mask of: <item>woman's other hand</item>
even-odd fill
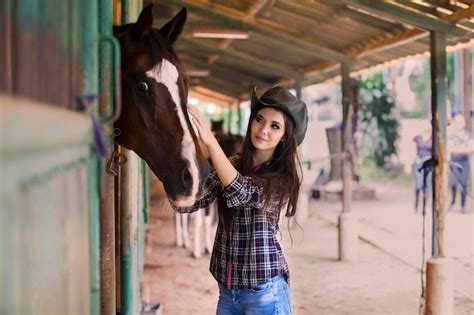
[[[198,132],[198,134],[204,144],[208,147],[218,142],[217,141],[211,129],[209,124],[197,108],[193,106],[188,104],[187,109],[192,118],[192,120]]]

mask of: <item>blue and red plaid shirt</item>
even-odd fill
[[[223,186],[214,169],[206,180],[203,197],[191,207],[185,208],[174,208],[179,212],[192,212],[205,207],[214,202],[219,194],[223,197],[229,209],[233,214],[230,232],[225,229],[223,218],[219,218],[210,265],[210,271],[218,282],[230,289],[249,289],[277,275],[282,274],[289,278],[289,270],[280,245],[277,239],[278,228],[278,220],[280,212],[277,201],[264,203],[263,187],[259,185],[250,177],[238,173],[234,180],[226,187]],[[231,158],[231,162],[235,162],[235,158]]]

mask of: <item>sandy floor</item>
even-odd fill
[[[417,314],[420,294],[420,274],[416,269],[388,253],[384,252],[365,242],[359,242],[359,259],[357,263],[345,263],[337,261],[337,231],[335,225],[317,214],[323,203],[311,201],[309,207],[309,216],[303,225],[303,230],[292,229],[293,244],[287,231],[282,231],[282,242],[291,272],[291,285],[294,314],[401,314]],[[158,211],[153,208],[150,226],[150,236],[146,251],[144,282],[148,288],[145,293],[153,301],[162,303],[162,314],[214,314],[217,298],[217,285],[208,270],[209,256],[198,259],[193,259],[190,250],[174,247],[174,219],[170,209]],[[454,314],[461,315],[474,314],[474,302],[470,299],[455,296]],[[387,202],[406,202],[395,196]],[[356,208],[364,209],[364,202],[358,202]]]

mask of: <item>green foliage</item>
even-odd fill
[[[395,112],[395,103],[386,84],[382,73],[375,73],[362,79],[359,94],[359,100],[364,106],[359,110],[360,128],[365,146],[369,155],[374,161],[378,167],[386,167],[391,157],[397,153],[395,143],[399,136],[398,132],[399,124]]]
[[[410,75],[409,80],[410,87],[415,94],[416,98],[417,105],[416,107],[418,112],[422,113],[421,116],[424,117],[430,112],[431,78],[430,80],[430,59],[425,56],[422,60],[422,66],[419,67]]]
[[[409,79],[410,87],[416,96],[417,108],[415,114],[411,113],[406,115],[412,117],[418,117],[421,113],[421,117],[426,117],[431,111],[431,105],[430,101],[431,91],[430,64],[430,57],[423,57],[421,60],[421,66],[416,69],[410,76]],[[455,81],[454,77],[455,73],[455,68],[454,53],[449,51],[446,58],[447,84],[447,92],[448,98],[451,104],[454,104],[455,95]]]
[[[373,160],[364,160],[357,168],[357,174],[365,181],[375,183],[379,183],[383,184],[388,182],[400,184],[405,185],[411,185],[413,180],[411,176],[407,175],[401,170],[392,170],[388,171],[377,166]]]

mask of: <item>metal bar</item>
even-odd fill
[[[352,130],[351,121],[351,99],[350,95],[351,91],[350,84],[350,65],[343,63],[341,64],[342,88],[342,101],[343,113],[342,134],[341,132],[342,140],[342,148],[343,158],[341,159],[342,163],[342,173],[343,199],[342,197],[343,207],[342,212],[344,213],[351,212],[352,192],[352,173],[350,157],[349,156]]]
[[[432,91],[431,96],[432,128],[432,158],[438,161],[439,155],[445,155],[446,149],[446,114],[447,81],[446,60],[446,35],[439,32],[430,32],[430,39],[431,65],[431,87]],[[444,252],[444,249],[438,246],[438,238],[444,236],[437,234],[443,231],[440,225],[444,220],[444,212],[445,214],[444,204],[437,202],[437,199],[442,199],[442,194],[438,196],[446,186],[446,175],[444,171],[441,182],[437,181],[437,176],[433,176],[432,181],[433,204],[432,207],[433,216],[432,225],[432,254],[435,258],[440,252]],[[435,166],[434,174],[436,174],[437,169],[444,166],[439,164]],[[439,126],[436,122],[436,119],[439,119]],[[441,137],[437,137],[439,131]]]
[[[105,52],[101,57],[100,63],[103,68],[100,72],[100,84],[101,82],[100,93],[101,101],[104,105],[100,114],[100,119],[103,124],[109,124],[115,122],[120,117],[122,108],[121,90],[120,45],[117,39],[110,34],[101,34],[99,41],[100,52],[101,51]],[[110,50],[103,44],[109,42],[113,52],[110,56]],[[114,95],[113,102],[111,98],[111,91]],[[112,24],[110,24],[110,32],[112,32]],[[113,85],[111,81],[111,75],[113,78]],[[112,23],[111,18],[108,22]],[[109,62],[113,59],[113,63]],[[102,18],[101,21],[103,23]]]

